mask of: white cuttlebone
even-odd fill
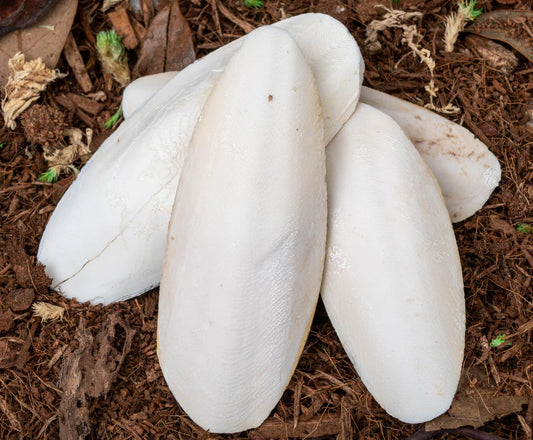
[[[353,115],[327,148],[328,232],[325,270],[321,294],[329,317],[348,355],[365,385],[380,405],[391,415],[407,423],[420,423],[438,416],[449,408],[458,384],[464,350],[465,320],[464,292],[460,262],[452,226],[436,180],[408,138],[391,118],[373,107],[360,103]]]
[[[438,181],[452,221],[459,222],[471,216],[483,206],[499,183],[501,176],[500,164],[492,152],[467,129],[439,115],[424,108],[367,87],[363,87],[360,100],[388,114],[402,128],[433,172]]]
[[[38,257],[53,280],[52,287],[68,297],[75,297],[80,301],[108,304],[138,295],[159,284],[172,205],[183,163],[193,130],[206,99],[230,58],[248,37],[243,37],[197,61],[181,71],[128,118],[101,146],[81,171],[76,180],[64,195],[50,218],[40,243]],[[357,44],[346,28],[336,20],[324,14],[304,14],[277,23],[272,27],[285,29],[293,37],[313,71],[321,98],[326,142],[332,138],[355,108],[360,91],[364,65]],[[251,90],[257,86],[256,78],[247,78],[246,83]],[[322,35],[317,41],[315,35]]]
[[[499,183],[501,175],[500,163],[491,151],[467,129],[433,112],[411,103],[367,87],[363,87],[360,100],[386,113],[396,121],[408,136],[433,172],[439,183],[452,221],[459,222],[471,216],[483,206]],[[139,108],[156,92],[174,76],[177,72],[166,72],[140,78],[129,85],[124,91],[123,104],[125,119]]]
[[[194,132],[176,195],[170,226],[159,299],[158,336],[159,360],[167,383],[179,403],[191,418],[204,429],[219,433],[232,433],[256,427],[267,417],[280,398],[293,372],[307,336],[319,293],[324,262],[327,219],[325,147],[319,97],[312,72],[294,41],[287,32],[270,27],[252,32],[227,67],[206,103],[200,120]],[[247,81],[254,77],[253,88]]]

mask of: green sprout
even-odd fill
[[[251,9],[257,9],[261,8],[264,4],[263,1],[259,0],[244,0],[243,2],[245,6]]]
[[[118,121],[122,116],[123,112],[122,111],[122,107],[121,105],[114,115],[109,118],[104,124],[104,128],[108,129],[112,129]]]
[[[459,8],[459,12],[463,14],[466,19],[470,21],[473,21],[484,13],[482,9],[475,9],[475,6],[478,0],[469,0],[465,2],[461,2],[458,4]]]
[[[520,223],[516,226],[516,230],[523,233],[528,234],[532,234],[533,232],[533,226],[527,223]]]
[[[127,85],[130,81],[130,73],[127,55],[125,48],[120,37],[114,29],[107,31],[102,31],[97,34],[96,43],[96,47],[99,58],[105,71],[112,74],[116,81],[122,86]]]
[[[490,347],[494,348],[499,347],[506,342],[506,335],[502,334],[498,334],[498,336],[494,339],[492,339],[490,343]],[[508,342],[506,345],[508,346],[512,345],[512,342]]]
[[[4,142],[0,142],[0,149],[4,147],[6,145],[6,141],[2,141]]]
[[[97,34],[96,41],[96,47],[99,53],[104,55],[115,61],[121,61],[125,54],[125,48],[122,42],[121,38],[114,29],[107,31],[102,31]]]
[[[58,180],[59,176],[59,171],[56,167],[52,167],[47,170],[47,171],[43,173],[39,176],[38,181],[46,183],[54,183]]]

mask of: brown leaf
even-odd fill
[[[527,398],[522,396],[510,395],[498,395],[498,391],[496,387],[491,386],[484,380],[485,374],[483,369],[474,367],[463,374],[463,378],[458,392],[448,412],[431,421],[427,422],[424,427],[426,431],[437,431],[443,429],[454,429],[466,426],[479,427],[492,420],[503,417],[512,413],[521,411],[521,406],[527,403]]]
[[[19,0],[4,0],[2,3],[2,10],[0,10],[0,36],[17,29],[22,29],[32,24],[40,18],[46,11],[52,7],[57,0],[27,0],[23,1]]]
[[[60,439],[65,440],[76,440],[85,438],[90,432],[90,423],[87,397],[97,398],[108,393],[112,384],[116,379],[123,362],[130,349],[135,331],[130,328],[117,313],[110,314],[97,336],[93,337],[90,331],[84,327],[84,323],[82,320],[75,336],[80,346],[71,355],[65,358],[62,364],[59,380],[59,386],[63,389],[63,393],[59,411]],[[122,337],[117,336],[117,327],[121,328]]]
[[[41,57],[47,67],[52,68],[56,65],[73,22],[77,7],[77,0],[58,0],[56,4],[32,26],[21,30],[8,33],[0,38],[0,86],[4,86],[7,82],[9,75],[8,64],[8,60],[14,56],[17,52],[23,52],[27,60],[29,60]]]
[[[487,62],[490,66],[507,74],[512,73],[518,65],[518,60],[512,51],[506,48],[502,45],[486,38],[475,35],[468,35],[465,40],[466,46]],[[489,136],[496,136],[500,133],[496,131],[496,134],[486,134]]]
[[[533,61],[533,11],[517,10],[499,10],[483,14],[475,20],[473,24],[464,30],[490,39],[497,40],[507,43],[531,61]]]
[[[195,53],[193,44],[191,31],[187,22],[181,13],[178,5],[176,1],[172,1],[155,16],[144,39],[138,61],[133,70],[133,78],[166,71],[176,71],[182,69],[195,60]]]

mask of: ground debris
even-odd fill
[[[13,130],[16,126],[15,119],[31,105],[35,101],[39,98],[41,92],[45,90],[49,83],[58,78],[63,78],[67,74],[62,74],[58,70],[48,69],[44,64],[40,58],[32,60],[26,62],[24,54],[20,52],[9,60],[10,77],[5,89],[5,97],[1,106],[4,113],[4,121],[7,127]]]
[[[32,309],[34,316],[41,318],[42,322],[51,321],[58,321],[62,320],[65,310],[63,307],[43,302],[38,302],[33,305]]]
[[[0,310],[0,335],[8,332],[12,329],[14,325],[14,321],[12,312],[10,310],[6,309],[7,310]]]
[[[133,70],[133,76],[136,78],[145,75],[167,71],[178,71],[184,68],[195,60],[195,52],[192,39],[192,34],[189,25],[183,16],[176,1],[172,1],[155,16],[143,41],[139,58]]]
[[[425,430],[429,432],[444,429],[454,429],[469,426],[476,428],[483,426],[488,422],[522,410],[522,405],[527,404],[528,400],[526,397],[518,395],[499,395],[496,387],[490,386],[486,380],[484,370],[480,367],[473,367],[469,371],[464,372],[462,380],[451,407],[448,412],[425,424]]]
[[[30,308],[35,296],[35,291],[31,288],[24,289],[19,289],[15,290],[8,294],[6,304],[10,307],[12,311],[16,312],[20,312],[25,311]]]
[[[17,283],[21,288],[32,288],[39,293],[45,293],[52,280],[46,274],[43,265],[36,261],[36,257],[30,257],[25,250],[24,243],[22,236],[22,232],[17,231],[5,245],[6,256],[15,275]]]
[[[78,348],[69,356],[63,360],[59,378],[59,386],[63,391],[59,412],[60,439],[65,440],[83,439],[92,432],[89,416],[88,398],[97,398],[107,394],[116,378],[124,360],[131,348],[131,344],[135,333],[121,317],[119,313],[114,313],[108,316],[97,335],[93,337],[91,331],[86,327],[83,318],[76,333]]]
[[[68,172],[71,170],[77,173],[78,171],[72,164],[81,157],[90,154],[90,145],[92,141],[93,129],[87,128],[85,132],[86,142],[83,142],[83,132],[78,128],[70,128],[63,131],[64,136],[68,138],[68,146],[61,148],[51,148],[45,149],[44,157],[50,167],[48,172],[52,171],[57,176],[62,172]]]
[[[254,440],[275,439],[300,438],[312,438],[330,436],[335,436],[341,433],[343,425],[340,415],[318,415],[317,417],[306,421],[301,420],[295,427],[292,420],[267,419],[259,428],[251,432],[250,439]]]
[[[500,44],[497,43],[488,39],[473,35],[468,35],[465,40],[467,47],[472,51],[478,54],[481,58],[485,60],[489,66],[499,70],[506,74],[510,74],[515,71],[518,65],[518,60],[514,53]]]
[[[21,115],[21,123],[23,127],[26,138],[29,142],[44,146],[56,146],[63,138],[63,133],[66,128],[65,115],[59,110],[47,105],[35,104]]]

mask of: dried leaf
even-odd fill
[[[489,66],[502,71],[503,73],[508,74],[512,73],[518,66],[518,60],[514,53],[500,44],[482,37],[474,35],[470,35],[464,40],[467,46],[487,62]],[[486,136],[496,136],[500,133],[494,126]]]
[[[22,51],[27,59],[33,59],[41,57],[47,67],[52,68],[56,65],[73,22],[77,7],[77,0],[58,0],[54,6],[33,25],[21,31],[16,31],[8,33],[0,38],[0,86],[4,87],[9,76],[8,61],[11,58],[17,53]]]
[[[522,396],[510,395],[498,395],[497,388],[489,385],[484,378],[486,377],[484,371],[480,368],[474,367],[464,374],[459,390],[448,412],[425,424],[425,431],[437,431],[443,429],[454,429],[469,426],[476,428],[482,426],[486,423],[495,419],[503,417],[512,413],[521,411],[521,406],[527,403],[527,398]]]
[[[464,30],[490,39],[497,40],[507,43],[531,61],[533,61],[533,11],[509,10],[498,10],[492,12],[483,14],[470,26]]]
[[[44,13],[54,5],[57,0],[17,0],[9,2],[6,6],[2,5],[2,9],[0,12],[0,36],[17,29],[21,29],[26,27],[37,21]]]
[[[180,11],[177,1],[172,1],[157,14],[150,25],[148,32],[143,42],[140,55],[132,73],[135,78],[146,75],[168,71],[177,71],[182,69],[195,60],[195,54],[190,27]]]

